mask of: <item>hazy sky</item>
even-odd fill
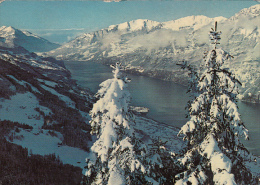
[[[0,4],[0,26],[12,26],[16,28],[28,30],[41,36],[48,39],[53,42],[65,42],[81,33],[93,31],[107,27],[113,24],[118,24],[126,21],[130,21],[136,19],[147,19],[162,22],[172,20],[191,15],[204,15],[210,17],[223,16],[228,18],[232,16],[243,8],[247,8],[258,3],[252,0],[240,1],[222,1],[218,0],[210,1],[145,1],[133,1],[111,2],[109,3],[101,1],[30,1],[5,1]]]

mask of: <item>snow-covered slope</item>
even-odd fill
[[[10,26],[9,27],[3,26],[1,27],[0,28],[0,46],[4,46],[13,47],[14,45],[19,46],[21,46],[28,50],[32,52],[44,52],[52,50],[57,48],[61,45],[53,43],[52,43],[46,40],[27,31],[22,31],[18,29],[16,29]]]
[[[260,83],[259,64],[260,53],[259,42],[259,26],[260,18],[259,13],[260,5],[256,5],[242,10],[232,17],[228,19],[223,17],[209,18],[205,16],[191,16],[172,21],[161,23],[153,21],[141,19],[124,23],[117,25],[113,25],[109,27],[92,33],[88,33],[78,37],[77,38],[55,50],[49,52],[46,54],[65,60],[81,60],[86,61],[90,60],[108,64],[119,61],[126,65],[129,71],[166,80],[172,80],[179,83],[186,83],[188,79],[186,73],[180,70],[176,63],[185,60],[197,66],[199,66],[203,58],[203,54],[208,48],[209,43],[208,32],[214,26],[214,22],[218,20],[218,30],[222,31],[221,47],[235,57],[232,61],[226,65],[233,71],[243,83],[242,92],[245,98],[250,93],[256,96],[259,90]]]
[[[8,48],[0,47],[0,123],[5,125],[4,128],[10,131],[1,133],[1,137],[5,137],[8,141],[18,144],[31,150],[33,154],[40,154],[42,155],[54,153],[59,156],[64,163],[70,164],[84,168],[89,143],[91,140],[90,132],[90,127],[88,123],[88,114],[93,100],[90,92],[86,89],[79,88],[71,77],[70,73],[65,67],[62,62],[59,62],[52,58],[48,58],[40,57],[33,53],[31,53],[20,47]],[[0,131],[4,130],[1,126]],[[15,123],[15,127],[11,126]]]

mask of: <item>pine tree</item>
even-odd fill
[[[88,170],[86,173],[86,184],[104,184],[113,185],[134,184],[138,185],[145,184],[155,184],[157,183],[152,177],[150,173],[151,169],[154,165],[155,162],[149,161],[147,146],[139,139],[134,135],[134,127],[135,121],[134,116],[129,109],[130,95],[129,91],[127,89],[127,84],[130,80],[122,75],[121,71],[121,65],[118,63],[113,67],[114,79],[109,79],[100,84],[101,87],[96,96],[98,100],[93,106],[93,108],[90,113],[91,118],[92,134],[96,134],[97,139],[91,148],[94,158],[88,162]]]
[[[189,89],[195,94],[194,100],[188,104],[189,116],[190,120],[182,127],[179,133],[184,135],[184,140],[187,140],[188,144],[187,148],[180,161],[186,168],[186,171],[177,176],[178,180],[176,184],[188,185],[189,184],[217,184],[219,185],[228,184],[232,185],[237,184],[249,184],[252,180],[252,176],[249,170],[244,166],[244,161],[249,153],[241,143],[238,137],[243,137],[248,140],[248,132],[240,118],[236,102],[237,88],[239,81],[226,69],[222,67],[225,61],[231,57],[228,53],[221,49],[217,48],[220,38],[221,32],[217,32],[217,23],[215,23],[215,29],[212,29],[209,34],[213,47],[210,51],[206,52],[204,57],[205,69],[201,75],[186,64],[181,65],[184,68],[188,68],[193,79]]]

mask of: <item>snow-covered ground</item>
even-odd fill
[[[21,123],[24,123],[33,127],[32,131],[27,129],[25,130],[21,129],[20,133],[15,133],[15,136],[13,142],[14,143],[25,147],[34,154],[38,154],[42,155],[51,154],[55,153],[65,163],[84,168],[85,164],[85,160],[87,156],[87,152],[81,149],[69,146],[61,145],[63,138],[62,134],[58,132],[41,129],[44,123],[43,117],[34,109],[37,108],[42,111],[47,115],[52,111],[47,108],[40,105],[38,100],[33,93],[28,92],[26,93],[17,93],[16,95],[12,96],[10,100],[6,99],[1,99],[1,107],[0,112],[1,116],[1,120],[8,120]]]
[[[34,94],[30,93],[31,92],[27,92],[25,93],[17,93],[16,95],[12,95],[10,99],[6,99],[0,98],[1,103],[1,107],[0,112],[1,116],[1,120],[8,120],[21,123],[25,123],[26,124],[37,128],[37,127],[41,128],[43,126],[44,122],[43,116],[37,111],[34,109],[38,108],[42,111],[47,115],[52,111],[46,107],[40,106],[38,101]]]
[[[14,143],[25,147],[34,154],[38,154],[42,155],[51,154],[55,153],[65,164],[69,164],[80,167],[83,169],[86,165],[86,159],[90,157],[91,154],[81,149],[64,145],[61,145],[63,137],[59,132],[53,132],[56,134],[50,134],[49,130],[45,130],[38,127],[38,128],[33,124],[34,129],[30,130],[22,130],[18,133],[16,133],[16,136],[12,143]],[[167,141],[166,146],[171,153],[177,153],[185,147],[186,145],[182,138],[177,136],[179,129],[172,126],[167,125],[145,117],[139,116],[135,116],[136,123],[135,128],[137,133],[143,136],[142,140],[146,141],[147,137],[156,139],[160,138],[163,142]],[[253,157],[251,161],[247,161],[246,164],[250,169],[253,173],[256,176],[260,175],[260,161],[258,157]],[[29,120],[33,123],[38,121],[34,119]],[[27,124],[28,119],[24,118]]]
[[[149,136],[151,138],[158,139],[158,138],[162,140],[163,142],[167,141],[166,146],[171,152],[176,153],[180,151],[185,146],[185,142],[181,139],[183,138],[177,136],[179,129],[173,126],[172,126],[162,123],[156,121],[145,117],[140,116],[136,116],[136,123],[135,128],[140,131],[141,131],[141,135],[142,133],[144,137],[143,138],[145,141],[145,137]]]
[[[62,135],[58,132],[54,132],[58,135],[56,136],[52,136],[47,130],[39,129],[36,128],[32,130],[23,130],[17,134],[18,138],[23,135],[22,139],[14,139],[13,142],[14,143],[26,148],[34,154],[46,155],[55,153],[60,158],[63,163],[67,164],[71,164],[71,165],[80,167],[83,169],[86,165],[85,161],[88,154],[87,152],[81,149],[73,147],[62,145],[59,144],[62,143]]]
[[[34,154],[38,154],[42,155],[51,154],[55,153],[65,163],[84,168],[85,164],[85,160],[87,156],[87,152],[81,149],[69,146],[61,145],[63,138],[62,134],[58,132],[41,129],[44,123],[44,119],[42,115],[34,109],[38,108],[38,110],[42,111],[47,115],[53,112],[46,107],[39,105],[39,101],[35,95],[29,92],[24,93],[18,93],[14,95],[9,99],[1,99],[1,108],[0,110],[1,120],[8,120],[12,121],[26,124],[32,126],[33,128],[32,130],[28,129],[20,129],[20,133],[13,132],[15,137],[12,142],[19,145],[25,147]]]

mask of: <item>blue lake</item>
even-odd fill
[[[181,127],[187,120],[185,116],[187,112],[185,109],[189,97],[186,93],[187,87],[172,82],[164,81],[147,77],[128,74],[127,76],[131,78],[131,83],[129,83],[129,88],[132,98],[131,104],[135,106],[143,106],[149,108],[150,110],[147,116],[161,122],[178,127]],[[99,88],[99,84],[109,78],[112,78],[112,69],[109,67],[101,64],[90,62],[65,62],[66,67],[71,71],[73,79],[77,80],[79,85],[83,87],[88,87],[94,94]],[[245,125],[249,131],[250,141],[245,141],[241,140],[249,151],[256,155],[260,156],[260,104],[254,104],[250,103],[238,102],[239,110],[240,113]]]

